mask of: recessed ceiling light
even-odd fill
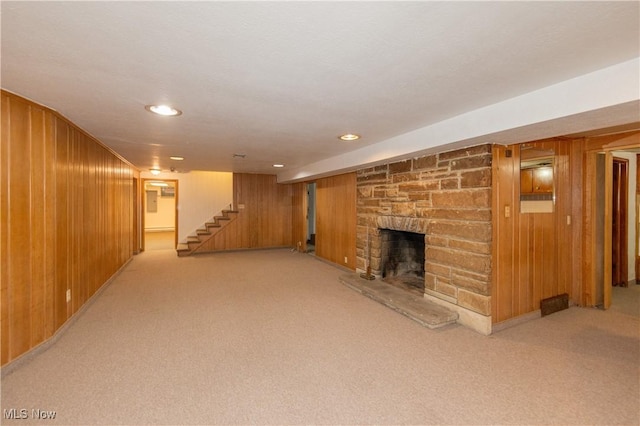
[[[168,116],[178,116],[182,114],[182,111],[179,110],[167,105],[146,105],[145,108],[146,110],[159,115]]]
[[[159,175],[161,172],[161,170],[156,168],[152,168],[154,169],[150,169],[150,173],[153,175]]]
[[[356,140],[360,138],[360,136],[356,134],[346,134],[342,135],[338,138],[344,141],[351,141]]]
[[[178,156],[171,156],[170,158],[171,160],[180,161],[184,160],[184,157]]]
[[[273,167],[276,168],[282,168],[285,166],[282,164],[273,164]]]

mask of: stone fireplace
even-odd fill
[[[422,286],[411,285],[408,289],[421,294],[426,298],[459,312],[459,322],[487,335],[491,329],[491,252],[492,236],[491,213],[491,171],[492,149],[490,144],[420,157],[360,170],[357,175],[357,268],[360,273],[370,266],[372,273],[379,279],[389,280],[389,270],[394,266],[388,264],[389,232],[394,231],[422,235],[408,239],[422,239],[424,243],[424,254],[395,267],[422,281]],[[424,264],[423,271],[410,271],[407,262]]]

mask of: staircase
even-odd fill
[[[220,216],[216,216],[210,221],[205,223],[202,228],[197,229],[194,235],[189,236],[186,243],[178,244],[176,251],[179,257],[189,256],[198,250],[201,246],[215,235],[222,229],[238,217],[239,212],[235,210],[223,210]]]

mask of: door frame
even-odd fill
[[[621,249],[620,256],[621,261],[619,267],[624,278],[622,286],[627,288],[628,284],[628,257],[629,253],[628,246],[628,237],[629,231],[628,227],[629,211],[629,159],[614,156],[612,164],[612,176],[615,175],[616,164],[621,165],[625,173],[619,174],[618,178],[624,181],[618,185],[622,188],[618,200],[620,204],[617,209],[613,204],[615,192],[613,186],[613,178],[612,181],[612,220],[616,214],[619,214],[623,219],[618,226],[621,241],[618,243]],[[613,228],[612,230],[612,250],[613,248]]]
[[[140,192],[142,200],[141,207],[141,251],[145,251],[145,245],[146,241],[145,234],[146,199],[146,197],[142,194],[146,194],[145,184],[149,181],[158,182],[169,182],[173,183],[175,188],[174,203],[175,214],[174,217],[174,249],[176,249],[178,244],[178,227],[179,219],[178,217],[179,211],[178,207],[179,203],[179,182],[177,179],[151,178],[141,178],[141,188]]]
[[[132,217],[133,225],[132,239],[133,249],[133,254],[136,255],[140,253],[139,225],[139,220],[138,220],[140,212],[139,205],[140,196],[139,195],[139,180],[137,177],[133,177],[132,186],[133,184],[133,219]]]
[[[317,239],[316,218],[316,209],[317,211],[316,202],[317,186],[316,181],[305,182],[305,240],[309,240],[311,236],[310,221],[311,223],[310,212],[313,216],[313,233]],[[310,192],[310,187],[313,187],[313,198]],[[315,249],[315,241],[313,241],[314,251]],[[305,252],[307,251],[306,242],[305,243]]]
[[[636,229],[635,256],[635,262],[636,284],[640,284],[640,154],[636,154],[636,207],[636,216],[635,225]]]
[[[613,151],[621,151],[637,149],[640,133],[636,132],[629,134],[624,134],[601,137],[602,143],[588,143],[585,152],[584,192],[583,199],[584,208],[583,213],[584,234],[583,257],[583,277],[582,298],[583,305],[590,306],[597,306],[595,300],[597,281],[595,266],[598,261],[595,245],[597,240],[596,229],[596,206],[599,201],[595,198],[596,178],[596,158],[598,154],[605,154],[604,235],[604,270],[603,285],[604,303],[602,307],[607,310],[611,305],[612,281],[612,221]]]

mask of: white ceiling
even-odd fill
[[[144,171],[156,165],[164,169],[279,173],[280,182],[330,174],[439,148],[485,142],[509,143],[640,121],[640,21],[639,2],[106,2],[1,2],[1,87],[55,109]],[[184,111],[180,117],[157,117],[144,110],[144,105],[166,102]],[[363,135],[358,142],[341,142],[337,136],[350,131]],[[171,154],[186,157],[182,163],[168,159]],[[271,167],[275,162],[287,165],[281,172]]]

